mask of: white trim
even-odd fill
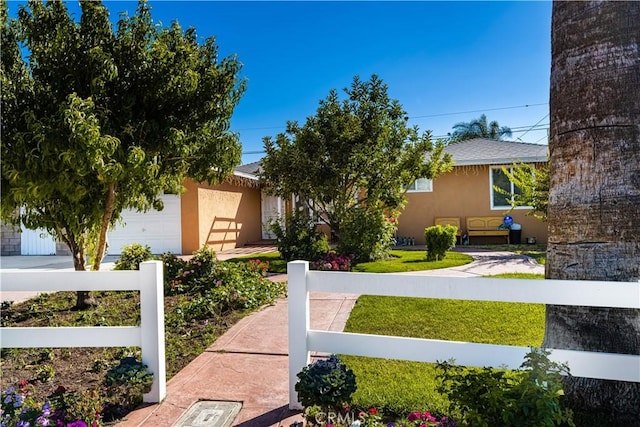
[[[513,165],[502,165],[500,166],[489,166],[489,190],[490,210],[498,210],[503,211],[512,209],[512,205],[503,205],[494,206],[494,195],[493,170],[500,170],[502,173],[502,167],[506,168],[511,171],[513,171]],[[514,208],[516,210],[529,210],[533,208],[530,206],[519,206]],[[514,184],[509,180],[511,188],[511,193],[513,193],[515,188]]]
[[[244,178],[256,181],[259,181],[259,178],[256,176],[251,174],[238,171],[234,171],[233,174],[233,175]]]
[[[432,179],[424,178],[418,178],[408,186],[407,187],[407,193],[416,193],[433,192],[433,181]],[[416,184],[418,181],[422,181],[428,183],[428,189],[418,189],[416,188]]]

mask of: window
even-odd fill
[[[433,192],[433,184],[431,179],[422,178],[417,179],[410,185],[406,188],[408,192]]]
[[[502,167],[492,167],[490,170],[490,182],[491,204],[491,209],[511,209],[511,199],[513,194],[520,194],[521,190],[510,181],[506,174],[502,171]],[[509,194],[503,194],[495,191],[494,187],[497,187],[507,192]],[[513,171],[513,167],[508,167],[509,172]]]

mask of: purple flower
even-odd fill
[[[50,426],[50,421],[43,415],[36,419],[36,423],[40,425],[41,426]]]
[[[87,425],[84,421],[80,420],[76,420],[67,424],[67,427],[87,427]]]

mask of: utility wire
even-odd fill
[[[549,117],[549,113],[548,113],[535,124],[528,130],[522,135],[518,138],[518,139],[522,137],[528,133],[531,130],[535,127],[542,121],[548,117]]]
[[[427,115],[411,116],[407,116],[408,119],[426,118],[446,116],[463,114],[481,112],[524,108],[537,106],[548,105],[548,103],[538,103],[534,104],[528,104],[516,106],[503,107],[475,110],[442,113]],[[281,126],[274,126],[260,127],[248,128],[236,129],[236,131],[261,130],[282,129],[286,127],[286,125]]]
[[[408,119],[423,118],[436,117],[454,115],[472,113],[490,111],[505,110],[510,109],[525,108],[535,106],[540,106],[549,104],[547,103],[538,103],[536,104],[527,104],[518,106],[502,107],[487,109],[477,110],[473,110],[458,112],[443,113],[427,115],[413,116],[409,116]]]

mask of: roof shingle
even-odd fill
[[[509,164],[520,161],[527,163],[547,162],[548,145],[496,140],[483,138],[477,138],[448,145],[444,151],[452,155],[454,162],[454,166]]]

